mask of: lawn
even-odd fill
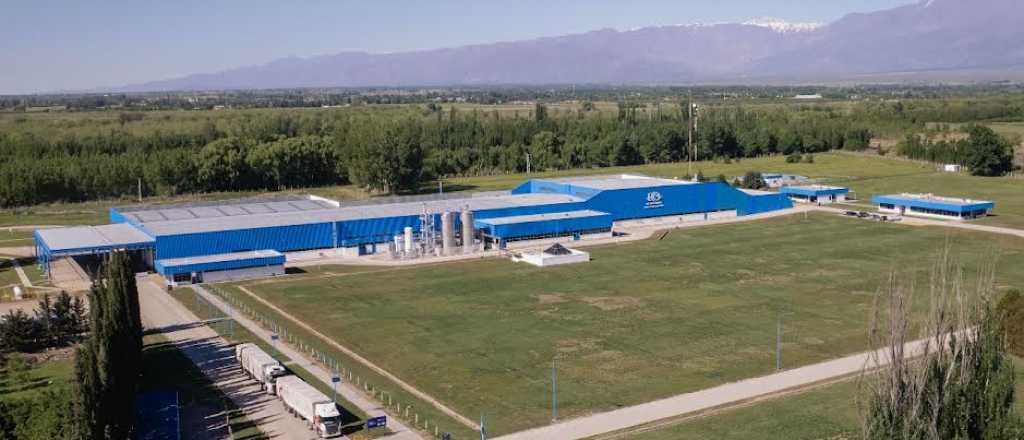
[[[756,222],[674,231],[665,239],[591,249],[594,261],[583,265],[541,269],[497,259],[326,277],[322,274],[300,275],[288,281],[243,283],[252,290],[471,418],[486,413],[492,435],[549,423],[551,361],[558,355],[559,415],[564,419],[704,388],[773,371],[776,322],[781,313],[784,325],[783,366],[795,367],[859,351],[865,347],[865,321],[871,297],[890,268],[912,270],[922,279],[929,264],[929,257],[949,236],[969,267],[988,249],[1001,248],[1001,284],[1024,286],[1024,273],[1011,269],[1024,264],[1024,241],[934,228],[912,228],[817,214],[810,217],[794,216]]]
[[[6,228],[7,229],[0,229],[0,248],[5,247],[9,247],[32,246],[34,242],[33,239],[33,230],[26,230]]]
[[[9,371],[8,366],[11,364],[0,364],[0,401],[20,399],[30,397],[49,389],[61,390],[70,386],[74,369],[74,361],[72,355],[43,361],[26,361],[27,369],[22,372]],[[7,354],[6,357],[25,356],[21,354]]]
[[[673,440],[706,439],[735,440],[760,438],[769,439],[808,440],[846,438],[858,438],[859,426],[859,414],[854,398],[858,392],[858,380],[850,380],[809,390],[793,395],[783,396],[737,408],[692,419],[672,426],[629,435],[630,440]]]

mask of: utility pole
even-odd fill
[[[526,173],[530,175],[531,169],[531,158],[530,153],[526,153]]]
[[[141,204],[142,200],[142,193],[141,182],[141,178],[138,178],[138,187],[137,185],[138,191],[138,200]]]
[[[687,120],[688,126],[688,142],[687,146],[692,150],[693,138],[693,113],[692,90],[689,95],[688,104],[687,106],[689,115]],[[688,173],[691,177],[693,176],[692,169],[693,156],[692,153],[688,155]]]
[[[552,361],[552,423],[556,422],[557,418],[557,364],[556,365],[557,358],[557,354]]]
[[[781,371],[782,368],[781,363],[781,350],[782,328],[782,316],[781,311],[777,318],[777,327],[776,350],[776,371]]]

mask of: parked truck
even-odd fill
[[[288,412],[301,418],[306,421],[308,427],[315,431],[320,438],[336,437],[341,435],[341,416],[334,402],[328,397],[298,377],[293,375],[278,378],[277,383],[278,396],[283,402]]]
[[[251,343],[240,344],[235,347],[235,356],[241,367],[248,376],[258,382],[267,394],[276,395],[276,382],[278,378],[286,374],[286,371],[279,361],[270,356],[256,345]]]

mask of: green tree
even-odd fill
[[[115,252],[106,259],[90,291],[91,325],[92,333],[78,351],[75,367],[76,388],[74,407],[75,419],[79,422],[75,428],[75,439],[119,439],[130,438],[134,429],[135,397],[142,364],[142,329],[137,288],[129,256],[123,252]]]
[[[749,171],[744,174],[741,183],[740,187],[747,189],[761,189],[767,187],[767,185],[763,178],[762,173],[753,171]]]
[[[978,291],[968,293],[963,283],[964,271],[947,249],[936,258],[929,285],[929,307],[925,336],[929,342],[916,354],[906,353],[902,348],[913,338],[911,329],[917,326],[912,323],[913,273],[904,278],[893,272],[876,299],[869,329],[872,345],[881,352],[894,354],[885,369],[878,373],[866,372],[866,396],[862,407],[863,433],[866,439],[952,439],[977,440],[1017,439],[1024,435],[1024,424],[1014,412],[1014,374],[1012,362],[1006,352],[1006,336],[1001,318],[989,301],[994,290],[994,263],[981,267],[977,274]],[[877,358],[867,364],[879,362]]]
[[[976,125],[969,128],[965,147],[966,151],[964,163],[971,171],[974,176],[996,176],[1003,175],[1012,170],[1012,150],[1008,141],[1000,136],[990,128]]]
[[[999,302],[996,308],[1003,320],[1005,327],[1007,342],[1007,347],[1010,352],[1018,356],[1024,357],[1024,297],[1018,289],[1011,289],[1005,293]]]

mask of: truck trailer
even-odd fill
[[[334,402],[328,397],[298,377],[293,375],[277,378],[277,389],[278,395],[289,412],[305,420],[308,427],[315,431],[320,438],[336,437],[341,435],[341,416]]]
[[[265,392],[272,395],[276,394],[276,389],[275,384],[277,379],[287,373],[281,363],[266,353],[255,344],[251,343],[240,344],[235,347],[235,356],[241,367],[248,376],[258,382]]]

